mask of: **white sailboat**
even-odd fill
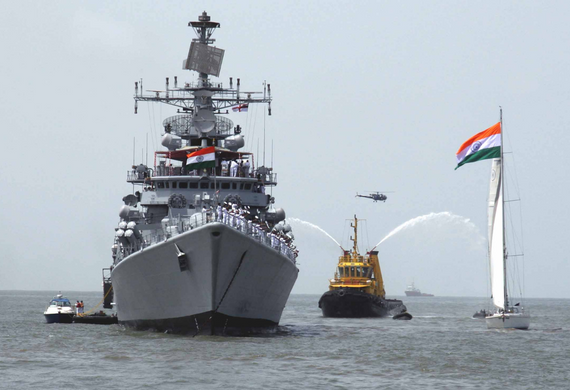
[[[519,303],[513,304],[509,297],[507,282],[507,265],[508,255],[505,231],[505,209],[504,188],[505,178],[503,162],[503,134],[502,109],[500,122],[477,134],[462,144],[456,154],[458,163],[457,169],[465,164],[488,159],[492,159],[488,214],[488,234],[492,300],[495,307],[495,312],[485,317],[488,328],[507,329],[505,328],[528,329],[530,324],[530,316]]]
[[[485,317],[488,328],[501,329],[511,328],[520,329],[528,329],[530,324],[530,316],[519,303],[513,305],[509,299],[507,281],[507,267],[508,253],[505,238],[504,178],[503,157],[503,142],[502,109],[501,112],[501,142],[500,157],[492,160],[489,200],[488,217],[489,251],[492,301],[496,309],[494,313]]]

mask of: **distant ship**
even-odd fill
[[[413,282],[412,283],[412,284],[408,286],[407,287],[405,291],[406,296],[417,296],[430,297],[435,296],[432,294],[422,293],[420,289],[416,288]]]
[[[330,280],[329,291],[325,292],[320,299],[318,305],[325,317],[357,318],[366,317],[378,317],[395,316],[406,312],[406,307],[401,300],[391,299],[386,299],[382,275],[376,251],[371,251],[364,256],[359,254],[357,244],[357,230],[358,220],[355,215],[354,221],[351,225],[354,229],[354,237],[350,239],[355,243],[352,251],[347,251],[339,258],[337,271],[334,278]]]

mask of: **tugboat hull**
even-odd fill
[[[383,299],[377,296],[359,291],[352,291],[348,289],[340,289],[325,292],[318,302],[324,317],[354,318],[373,317],[383,317],[395,315],[407,311],[406,307],[401,300],[389,299]]]

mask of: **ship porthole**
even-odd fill
[[[211,233],[213,234],[212,235],[215,237],[216,237],[220,236],[220,232],[216,231]]]
[[[338,294],[340,296],[344,296],[345,295],[345,291],[344,290],[340,290]]]

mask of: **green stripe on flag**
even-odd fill
[[[207,168],[211,168],[216,166],[216,161],[214,160],[210,161],[206,161],[198,163],[190,164],[186,165],[185,168],[187,170],[193,170]]]
[[[480,150],[468,156],[459,163],[455,169],[455,170],[461,166],[465,164],[479,161],[487,159],[497,158],[501,157],[501,146],[495,146],[497,147],[488,148]]]

